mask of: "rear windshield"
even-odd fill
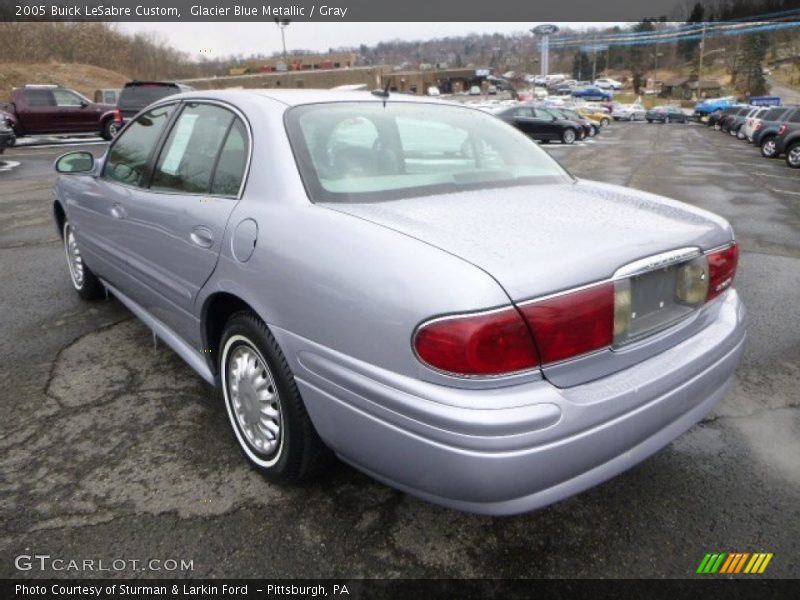
[[[290,109],[286,115],[287,129],[301,175],[311,200],[315,202],[371,202],[421,196],[472,189],[488,189],[508,186],[573,181],[568,173],[526,136],[494,116],[478,110],[445,105],[397,102],[347,102],[304,105]]]
[[[140,85],[125,87],[119,96],[118,107],[123,110],[140,110],[152,103],[165,97],[181,92],[176,85],[166,85],[146,84]]]

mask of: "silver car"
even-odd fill
[[[547,505],[609,479],[654,453],[702,418],[728,391],[745,339],[745,309],[732,285],[739,255],[730,225],[718,216],[661,196],[574,178],[523,134],[483,111],[427,99],[356,92],[242,90],[180,94],[151,105],[124,128],[100,160],[80,151],[59,157],[54,212],[73,286],[84,299],[102,298],[108,289],[210,384],[219,386],[236,440],[251,463],[273,479],[295,480],[323,469],[331,453],[385,483],[432,502],[476,513],[512,514]]]

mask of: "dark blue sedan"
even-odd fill
[[[585,99],[586,100],[601,100],[610,101],[612,98],[612,94],[610,91],[601,89],[597,87],[586,87],[588,88],[577,89],[572,92],[572,97]]]
[[[647,111],[645,117],[648,123],[657,122],[669,123],[674,122],[686,123],[688,119],[687,115],[680,109],[674,106],[657,106]]]

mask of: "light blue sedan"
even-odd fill
[[[479,110],[401,95],[316,91],[235,90],[187,93],[160,100],[130,121],[99,160],[82,151],[60,157],[53,209],[73,288],[86,300],[102,299],[108,289],[210,384],[219,387],[235,440],[249,461],[271,479],[296,480],[322,471],[333,454],[389,485],[445,506],[486,514],[512,514],[541,507],[596,485],[648,457],[702,418],[729,389],[745,338],[745,310],[733,286],[739,252],[730,225],[718,216],[667,198],[612,185],[577,180],[518,130]]]

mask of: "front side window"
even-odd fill
[[[234,114],[228,110],[214,105],[194,103],[186,105],[174,125],[160,154],[150,187],[156,191],[168,191],[197,194],[208,193],[217,158],[234,119]]]
[[[312,202],[370,202],[472,189],[498,188],[506,186],[572,181],[569,175],[531,140],[496,117],[478,110],[433,104],[390,102],[348,102],[305,105],[290,109],[286,116],[287,129],[300,172]]]
[[[127,127],[115,141],[110,150],[108,159],[104,171],[104,175],[111,180],[121,183],[138,186],[142,185],[148,162],[161,133],[166,125],[175,107],[174,104],[155,108],[141,115]]]
[[[85,100],[76,94],[67,90],[57,89],[52,91],[57,106],[62,107],[69,107],[80,106]]]

